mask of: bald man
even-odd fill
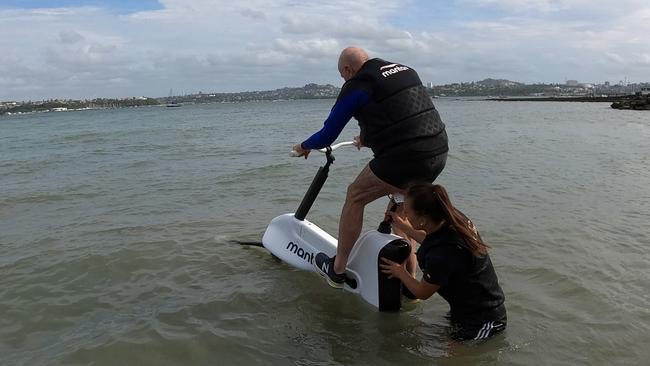
[[[358,121],[361,135],[355,138],[358,148],[365,146],[372,149],[374,157],[349,187],[340,218],[337,252],[331,259],[324,253],[318,253],[314,259],[314,266],[333,288],[343,288],[348,257],[362,229],[364,208],[369,203],[388,194],[403,193],[410,184],[417,182],[433,182],[445,167],[448,148],[445,126],[415,71],[410,67],[376,58],[370,59],[363,49],[356,47],[348,47],[342,51],[338,63],[339,73],[345,81],[337,100],[324,124],[323,128],[301,143],[292,148],[301,156],[308,157],[310,150],[323,148],[332,145],[352,116]],[[407,266],[412,272],[416,269],[413,254]]]

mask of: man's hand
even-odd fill
[[[300,143],[299,144],[295,144],[292,149],[299,155],[296,156],[301,157],[299,156],[304,156],[305,159],[307,159],[309,154],[311,151],[312,150],[304,149],[303,149]]]
[[[359,151],[363,145],[363,143],[360,136],[356,136],[353,138],[354,146],[356,146]]]

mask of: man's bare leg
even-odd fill
[[[378,178],[370,169],[368,164],[359,174],[355,180],[348,188],[346,198],[339,221],[339,229],[337,253],[334,265],[334,271],[339,274],[344,273],[349,255],[362,230],[364,209],[366,205],[383,196],[393,193],[403,193],[403,190],[387,183]]]

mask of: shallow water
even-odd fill
[[[447,336],[446,305],[438,296],[398,314],[380,314],[358,297],[329,289],[319,277],[278,264],[261,248],[235,246],[232,240],[259,240],[266,225],[277,214],[294,211],[323,157],[313,154],[308,160],[288,158],[289,147],[320,127],[332,100],[221,104],[54,113],[0,117],[0,364],[13,365],[216,364],[225,365],[407,364],[411,365],[518,364],[643,364],[650,356],[650,256],[646,252],[650,239],[650,113],[613,110],[603,103],[507,103],[437,98],[436,105],[447,125],[451,150],[446,169],[440,177],[456,204],[475,221],[483,236],[493,247],[491,256],[506,296],[509,322],[507,332],[480,344],[451,342]],[[308,217],[330,233],[335,233],[345,188],[370,158],[370,151],[340,150],[327,182]],[[366,229],[375,227],[386,204],[382,199],[366,209]],[[358,132],[352,121],[339,139],[348,140]]]

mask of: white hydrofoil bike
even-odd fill
[[[328,176],[330,166],[334,161],[332,151],[343,146],[353,145],[353,142],[343,142],[323,149],[317,150],[325,154],[327,161],[318,171],[295,213],[288,213],[278,216],[271,221],[263,235],[262,244],[275,256],[289,265],[303,270],[314,271],[313,261],[317,253],[324,252],[330,257],[336,254],[337,240],[312,222],[306,220],[306,216],[318,195]],[[407,259],[411,250],[409,243],[402,238],[391,233],[390,222],[383,221],[377,230],[371,230],[361,235],[349,256],[346,271],[345,291],[356,293],[369,303],[382,311],[398,311],[401,307],[401,283],[397,278],[390,279],[380,271],[380,256],[401,263]],[[398,206],[393,200],[393,211]],[[297,156],[294,151],[291,156]]]

